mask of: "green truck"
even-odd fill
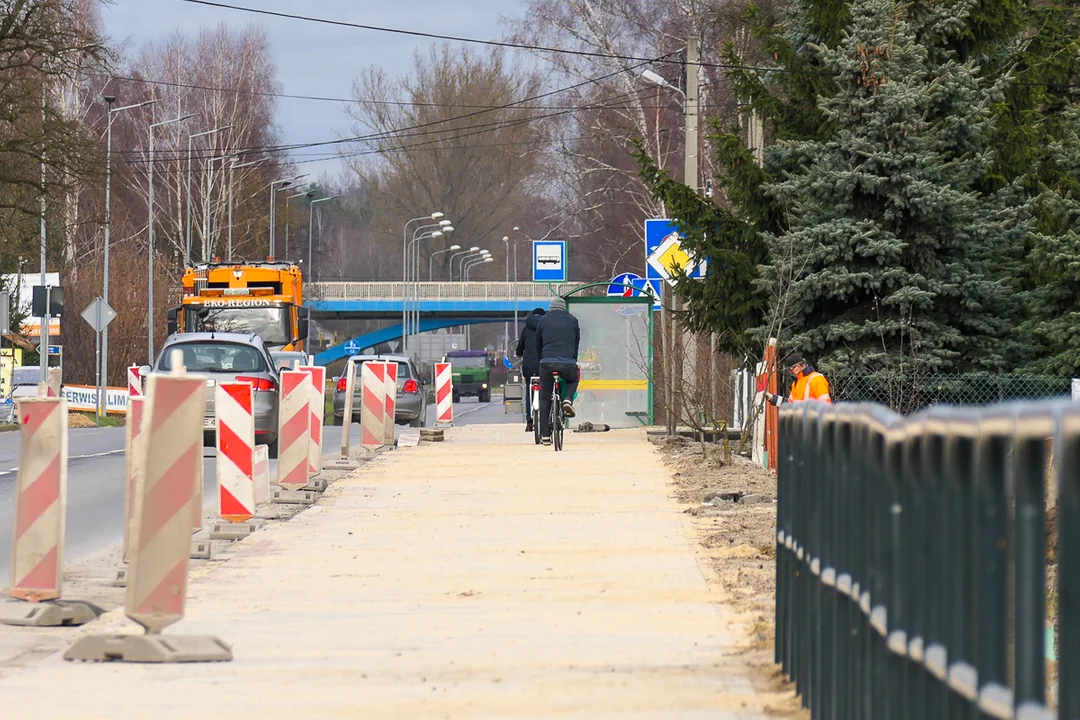
[[[490,373],[490,367],[486,351],[480,350],[455,350],[447,353],[442,361],[451,363],[452,367],[453,397],[453,402],[458,403],[461,397],[474,396],[482,403],[489,403],[491,398]]]

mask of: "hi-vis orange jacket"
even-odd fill
[[[827,403],[831,403],[830,390],[829,384],[825,376],[815,371],[808,374],[799,376],[792,388],[788,398],[788,402],[796,402],[813,400]]]

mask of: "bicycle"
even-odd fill
[[[560,375],[558,371],[552,371],[553,381],[553,392],[551,404],[551,421],[552,441],[555,451],[561,451],[563,448],[563,433],[566,420],[564,414],[562,404],[562,383]]]
[[[537,445],[541,444],[539,403],[541,386],[539,376],[530,376],[531,411],[534,434],[534,443]]]

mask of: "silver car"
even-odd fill
[[[360,366],[367,361],[394,362],[398,364],[397,387],[397,399],[395,413],[395,423],[400,424],[407,424],[413,427],[422,427],[426,426],[427,401],[423,386],[427,382],[421,380],[420,375],[415,366],[407,357],[399,355],[356,355],[349,358],[348,362],[356,364],[356,380],[353,396],[353,422],[360,422],[362,390],[360,380]],[[334,414],[334,425],[341,425],[344,413],[346,371],[336,382],[333,400]]]
[[[276,458],[278,449],[279,374],[260,336],[232,333],[178,333],[167,338],[152,372],[165,373],[170,372],[172,350],[182,350],[184,366],[188,372],[208,376],[206,408],[204,418],[204,446],[214,446],[216,442],[215,386],[220,382],[247,382],[255,388],[253,408],[256,443],[268,445],[270,457]],[[150,373],[150,367],[143,367],[143,372]]]
[[[297,362],[301,366],[307,366],[311,364],[310,357],[305,351],[293,351],[271,350],[270,355],[279,371],[283,369],[291,370]]]

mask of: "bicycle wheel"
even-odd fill
[[[561,451],[563,448],[563,441],[564,419],[561,400],[557,391],[553,401],[553,421],[552,426],[553,444],[555,451]]]

